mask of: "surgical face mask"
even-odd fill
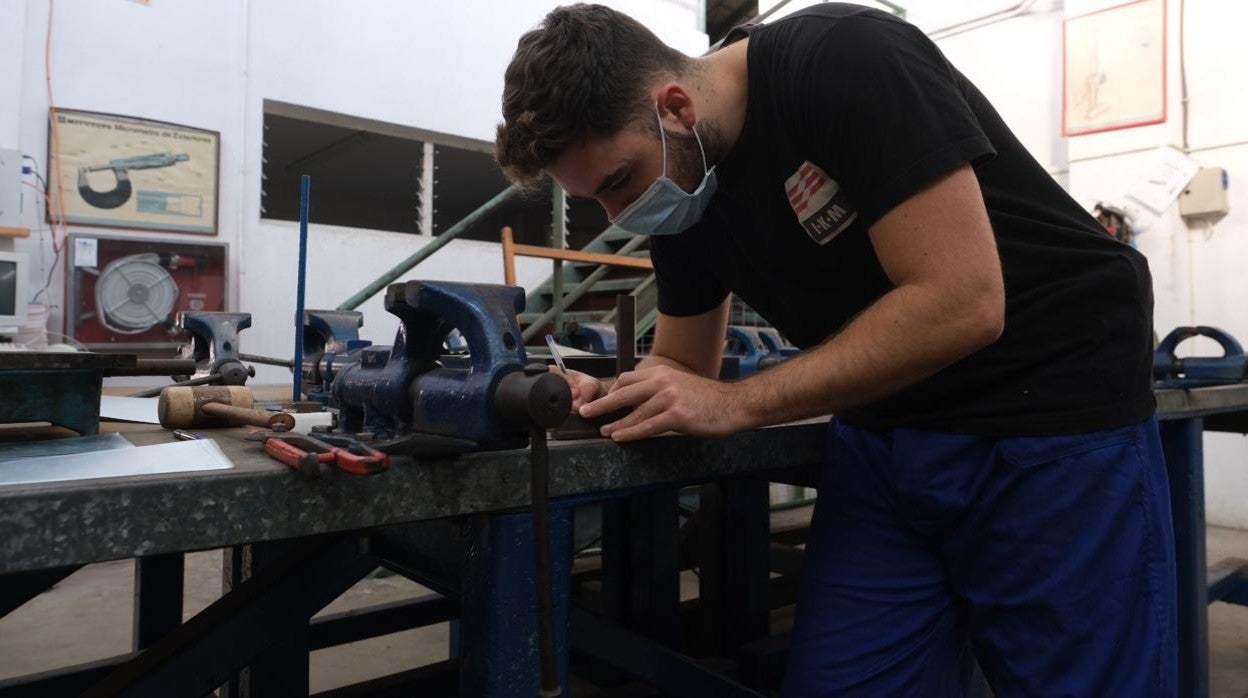
[[[663,151],[663,173],[650,187],[611,221],[614,226],[633,234],[660,235],[671,235],[680,233],[692,226],[701,218],[716,191],[717,183],[714,167],[708,167],[704,148],[696,131],[696,127],[692,129],[703,159],[704,178],[694,192],[688,193],[667,176],[667,150],[665,132],[656,106]]]

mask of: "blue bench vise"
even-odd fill
[[[330,403],[330,387],[335,377],[342,368],[359,362],[362,350],[372,345],[371,341],[359,338],[359,330],[363,323],[363,314],[358,311],[336,310],[304,310],[304,320],[303,385],[306,398],[326,404]]]
[[[601,355],[615,355],[617,351],[617,335],[614,325],[607,323],[569,323],[565,330],[564,337],[564,343],[571,347]]]
[[[786,359],[799,354],[801,350],[782,336],[779,331],[771,327],[758,327],[756,331],[759,339],[768,353],[778,360]]]
[[[771,328],[764,328],[737,326],[729,326],[726,331],[725,356],[738,358],[738,374],[733,378],[744,378],[770,366],[774,365],[797,353],[797,349],[782,339],[778,332]]]
[[[504,286],[424,281],[393,284],[386,290],[385,309],[402,321],[393,345],[360,347],[357,362],[342,366],[334,373],[330,387],[331,404],[339,409],[339,431],[354,435],[367,434],[379,439],[371,445],[386,452],[427,455],[523,446],[533,428],[545,428],[562,423],[570,415],[571,395],[566,380],[549,372],[543,363],[528,363],[516,317],[523,310],[525,299],[522,288]],[[466,362],[446,365],[443,360],[447,336],[457,329],[469,347]]]
[[[245,385],[248,378],[255,375],[254,368],[243,363],[240,353],[239,336],[241,331],[251,326],[252,318],[250,313],[194,311],[181,311],[176,318],[176,325],[190,335],[190,342],[182,347],[179,358],[194,360],[197,369],[190,378],[219,385]]]
[[[1239,343],[1227,333],[1219,329],[1206,326],[1176,328],[1161,341],[1154,353],[1153,375],[1158,388],[1187,388],[1204,387],[1237,383],[1248,380],[1248,359]],[[1222,348],[1225,355],[1218,357],[1192,357],[1180,358],[1175,355],[1176,348],[1184,341],[1196,337],[1205,337],[1217,342]]]

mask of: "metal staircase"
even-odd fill
[[[612,323],[615,319],[615,295],[628,294],[636,298],[637,316],[637,337],[643,336],[653,328],[657,317],[657,292],[653,273],[586,263],[562,263],[562,282],[557,284],[554,273],[527,295],[526,312],[519,316],[526,344],[536,342],[547,332],[561,333],[569,323]],[[584,251],[645,258],[649,256],[647,237],[609,229],[597,236],[584,247]],[[562,295],[563,302],[556,308],[555,297]]]

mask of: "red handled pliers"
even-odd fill
[[[319,477],[321,464],[328,464],[348,473],[358,475],[370,475],[385,471],[389,466],[389,456],[350,437],[326,434],[305,435],[260,430],[248,433],[246,439],[263,441],[265,449],[269,455],[307,477]]]

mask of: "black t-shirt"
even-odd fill
[[[872,248],[867,230],[887,212],[942,175],[970,162],[977,176],[998,246],[1006,289],[1006,323],[1000,340],[905,390],[838,415],[848,423],[879,430],[902,427],[984,435],[1038,435],[1097,431],[1142,421],[1156,409],[1151,389],[1151,280],[1144,256],[1111,238],[1026,151],[985,98],[918,29],[891,15],[855,5],[826,3],[748,31],[748,112],[739,138],[718,168],[719,189],[701,221],[682,234],[651,239],[661,313],[682,317],[707,312],[733,291],[802,349],[820,344],[893,287]]]

